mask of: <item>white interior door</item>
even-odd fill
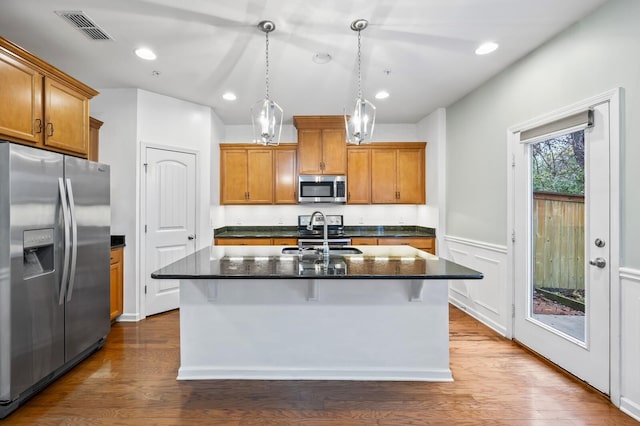
[[[178,308],[179,304],[179,286],[177,280],[157,280],[150,278],[152,272],[190,254],[195,251],[196,197],[196,161],[195,154],[147,147],[146,152],[146,204],[145,213],[146,219],[145,270],[146,316]]]
[[[514,338],[566,370],[608,395],[610,384],[610,242],[610,178],[609,102],[591,106],[593,113],[593,126],[585,129],[571,128],[527,142],[519,142],[514,149],[514,220],[515,232],[514,255]],[[578,161],[583,163],[580,174],[573,170],[563,176],[562,167],[572,169]],[[582,207],[579,196],[568,194],[582,185],[584,195]],[[547,190],[550,181],[559,182],[556,190]],[[549,168],[551,163],[563,166]],[[583,146],[578,146],[582,136]]]

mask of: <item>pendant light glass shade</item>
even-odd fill
[[[255,103],[251,110],[251,114],[254,138],[254,142],[264,145],[278,145],[281,134],[283,118],[283,110],[276,102],[266,98]]]
[[[353,144],[363,144],[361,143],[371,142],[375,122],[376,110],[375,106],[367,100],[360,97],[355,100],[355,106],[353,114],[349,117],[345,114],[345,122],[347,138],[347,142]]]
[[[367,27],[368,21],[363,19],[359,19],[352,22],[350,28],[358,33],[358,54],[357,58],[358,64],[358,94],[352,116],[348,116],[345,111],[345,123],[347,143],[356,144],[371,142],[375,122],[376,112],[376,107],[362,96],[361,83],[361,31]]]
[[[265,88],[265,98],[256,102],[251,108],[251,115],[254,139],[255,143],[274,146],[279,144],[281,134],[283,118],[283,109],[275,102],[270,99],[269,94],[269,33],[275,30],[275,24],[271,21],[262,21],[258,24],[258,28],[265,33],[266,43],[265,55],[266,59]]]

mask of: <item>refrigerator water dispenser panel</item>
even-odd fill
[[[23,274],[25,279],[52,272],[54,269],[54,228],[45,228],[47,229],[25,230],[23,238]]]

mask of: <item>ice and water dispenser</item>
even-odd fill
[[[44,228],[46,229],[24,230],[23,249],[23,271],[25,279],[51,272],[54,270],[54,228]]]

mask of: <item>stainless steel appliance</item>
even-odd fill
[[[344,232],[343,215],[332,215],[320,216],[315,216],[312,225],[312,229],[308,229],[308,225],[311,219],[311,215],[298,215],[298,245],[302,247],[305,246],[318,246],[322,244],[324,238],[323,234],[324,230],[324,221],[326,218],[327,226],[327,238],[330,246],[341,246],[351,244],[351,240]]]
[[[0,141],[0,418],[4,418],[27,399],[103,345],[110,328],[109,310],[110,298],[110,166],[26,146]]]
[[[346,176],[342,175],[299,175],[298,199],[299,203],[346,203]]]

